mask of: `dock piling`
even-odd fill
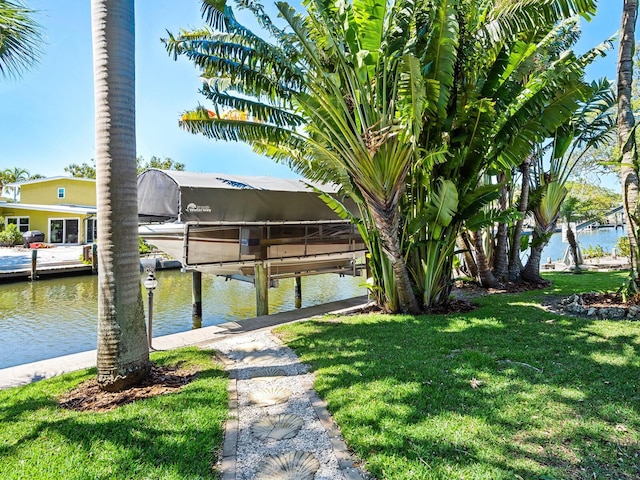
[[[257,262],[254,267],[256,298],[256,315],[259,316],[268,315],[269,311],[268,299],[269,277],[267,269],[263,262]]]
[[[202,317],[202,273],[199,271],[192,271],[192,317]]]
[[[295,308],[297,309],[301,308],[302,304],[301,282],[301,277],[297,276],[299,277],[295,277],[295,284],[294,288],[295,296]]]
[[[31,252],[31,272],[30,279],[33,281],[37,279],[37,256],[38,252],[37,249],[32,249]]]

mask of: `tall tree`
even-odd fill
[[[40,33],[40,27],[33,19],[34,11],[26,8],[19,3],[9,0],[0,0],[0,76],[9,77],[18,75],[35,64],[41,52],[42,39]]]
[[[0,172],[0,193],[3,193],[6,189],[7,193],[10,191],[15,202],[17,197],[18,187],[5,187],[5,185],[24,181],[41,177],[37,174],[32,176],[27,169],[20,167],[14,167],[12,168],[6,168]]]
[[[143,171],[149,168],[154,168],[166,170],[174,170],[183,171],[185,167],[185,163],[177,162],[168,157],[162,159],[153,155],[150,160],[146,161],[141,155],[136,158],[136,171],[138,175]],[[96,172],[95,161],[92,159],[93,166],[85,162],[80,165],[74,163],[64,167],[64,171],[73,177],[80,178],[96,179]]]
[[[401,249],[399,230],[401,222],[399,204],[406,185],[406,177],[415,158],[415,123],[421,119],[425,102],[411,95],[411,84],[415,79],[417,61],[405,47],[412,29],[402,33],[406,18],[396,16],[399,12],[384,0],[355,2],[344,9],[336,9],[320,2],[309,2],[307,16],[304,20],[287,4],[278,2],[277,7],[293,33],[280,32],[261,11],[256,11],[260,22],[268,28],[280,45],[272,45],[238,24],[230,13],[218,26],[223,32],[198,31],[168,38],[167,47],[172,54],[186,54],[200,66],[207,81],[203,93],[222,107],[232,107],[248,114],[231,116],[202,109],[184,114],[181,124],[190,131],[217,138],[240,139],[251,143],[258,150],[280,159],[286,159],[292,167],[309,178],[335,181],[362,206],[361,216],[371,233],[369,247],[378,260],[389,264],[377,278],[396,291],[386,295],[388,309],[395,310],[394,299],[401,311],[415,314],[420,311]],[[249,71],[239,79],[231,64],[246,69],[240,57],[244,57]],[[402,42],[391,41],[399,31]],[[398,91],[406,93],[399,102]]]
[[[378,239],[384,255],[372,248],[371,256],[381,262],[377,280],[396,289],[400,311],[415,312],[415,295],[426,308],[448,301],[456,239],[464,223],[472,233],[496,218],[482,208],[499,197],[498,186],[478,183],[488,170],[513,169],[531,153],[534,144],[560,127],[585,94],[581,67],[571,50],[555,56],[551,65],[537,65],[537,53],[555,42],[561,22],[576,14],[590,15],[596,10],[593,0],[556,0],[512,2],[478,0],[466,2],[441,0],[425,2],[370,0],[339,1],[309,0],[306,13],[299,15],[285,3],[276,4],[289,29],[285,32],[276,27],[257,2],[237,2],[252,11],[275,43],[268,42],[238,24],[229,8],[225,18],[215,17],[214,31],[206,28],[170,37],[166,42],[170,54],[187,56],[202,69],[204,95],[214,103],[215,112],[201,107],[182,116],[181,125],[187,130],[221,140],[245,141],[278,161],[284,161],[308,177],[336,182],[362,207],[360,218],[372,240]],[[216,9],[206,0],[205,10]],[[230,118],[228,110],[239,112]]]
[[[540,263],[542,251],[556,228],[557,221],[561,218],[561,210],[568,194],[568,183],[575,168],[590,150],[608,142],[614,137],[615,121],[615,97],[610,82],[604,79],[590,83],[591,93],[563,126],[557,130],[547,148],[541,147],[535,157],[532,171],[531,182],[533,186],[532,200],[530,207],[535,223],[528,261],[522,272],[522,279],[535,283],[543,281],[540,275]],[[568,211],[572,216],[577,205],[573,200]]]
[[[95,161],[93,165],[89,165],[89,164],[85,162],[80,165],[74,163],[64,167],[64,171],[73,177],[78,178],[96,179],[96,172]]]
[[[635,42],[635,31],[638,9],[637,0],[624,0],[621,28],[618,63],[618,80],[617,84],[618,96],[618,141],[619,149],[622,155],[620,170],[624,209],[626,218],[626,227],[631,249],[631,255],[632,283],[635,291],[638,292],[638,274],[640,270],[640,257],[638,250],[638,237],[640,224],[639,209],[639,191],[638,162],[634,130],[634,120],[632,104],[633,68],[633,58]]]
[[[98,343],[97,352],[98,382],[103,390],[117,391],[137,383],[148,376],[150,365],[139,273],[136,162],[135,112],[135,65],[134,0],[92,0],[91,7],[94,66],[97,210],[98,230],[98,293]]]
[[[184,171],[185,165],[184,163],[174,161],[174,160],[169,157],[161,158],[156,156],[152,156],[148,162],[142,156],[138,156],[136,160],[137,164],[137,173],[139,174],[143,171],[150,168],[154,168],[164,170]]]

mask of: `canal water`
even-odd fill
[[[49,358],[95,349],[97,333],[97,276],[89,275],[4,284],[0,285],[0,369]],[[255,290],[253,284],[237,281],[227,281],[223,278],[204,274],[202,280],[203,312],[201,323],[194,324],[191,312],[191,274],[172,270],[157,272],[158,286],[154,293],[153,335],[160,336],[255,316]],[[341,276],[334,274],[302,277],[302,307],[311,306],[366,294],[365,277]],[[295,309],[294,279],[279,280],[279,287],[269,289],[270,314]],[[142,290],[146,308],[146,290]]]
[[[600,229],[583,229],[577,234],[578,243],[583,250],[592,247],[601,246],[606,254],[610,254],[621,236],[626,236],[626,231],[622,228],[602,228]],[[553,234],[548,244],[543,251],[542,258],[542,262],[546,262],[549,257],[554,262],[563,259],[568,247],[568,243],[562,241],[562,235],[559,231],[558,233]]]

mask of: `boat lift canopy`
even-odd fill
[[[332,211],[304,181],[296,179],[284,179],[269,177],[255,177],[208,173],[198,173],[149,169],[140,174],[138,178],[138,208],[140,220],[144,223],[149,222],[165,222],[169,221],[206,223],[207,222],[253,222],[339,220],[338,216]],[[338,189],[324,185],[313,185],[325,192],[336,195]]]
[[[270,277],[296,276],[327,272],[353,270],[356,258],[364,255],[366,247],[353,223],[340,219],[303,180],[206,173],[196,173],[150,169],[138,176],[138,209],[141,223],[140,234],[152,244],[182,262],[185,269],[225,275],[252,275],[255,264],[260,264],[268,268]],[[326,193],[337,195],[335,187],[319,186]]]

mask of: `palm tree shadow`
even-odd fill
[[[32,442],[61,446],[45,456],[40,462],[60,463],[54,457],[58,455],[84,458],[91,457],[91,462],[79,462],[75,473],[82,478],[137,478],[141,476],[155,477],[154,472],[171,471],[180,478],[209,478],[212,474],[212,466],[215,462],[215,448],[222,443],[227,402],[227,374],[218,368],[201,370],[196,379],[179,392],[149,398],[102,413],[77,412],[60,408],[56,399],[43,390],[33,389],[32,393],[21,391],[15,402],[10,400],[1,406],[0,415],[2,422],[15,430],[15,435],[11,440],[0,445],[0,455],[14,456]],[[67,390],[73,387],[73,383],[67,383]],[[163,411],[170,412],[166,415],[158,414]]]
[[[537,478],[540,469],[555,468],[574,474],[575,465],[586,465],[594,472],[612,472],[609,461],[597,455],[618,438],[618,450],[631,459],[639,447],[640,416],[628,410],[638,399],[638,392],[627,384],[640,375],[640,365],[636,351],[640,336],[619,331],[614,335],[601,333],[597,321],[559,317],[524,301],[516,308],[503,300],[493,299],[481,302],[481,308],[468,314],[420,317],[387,317],[378,315],[363,323],[310,320],[304,332],[288,343],[318,373],[316,388],[336,418],[362,426],[352,431],[377,439],[356,453],[364,457],[383,450],[399,451],[411,461],[429,464],[434,472],[483,463],[497,469],[516,473],[523,478]],[[448,424],[452,430],[482,424],[472,438],[463,434],[434,436],[428,432]],[[543,438],[535,430],[552,419],[563,423],[567,418],[579,420],[567,422],[565,430]],[[505,460],[488,460],[478,452],[483,442],[500,454],[491,457]],[[547,418],[531,411],[532,405],[552,409]],[[615,473],[626,479],[630,471],[614,466]],[[615,431],[617,425],[624,425],[625,435]],[[360,439],[352,439],[356,449],[362,448]],[[521,416],[514,406],[521,405]],[[511,313],[496,315],[504,309]]]

